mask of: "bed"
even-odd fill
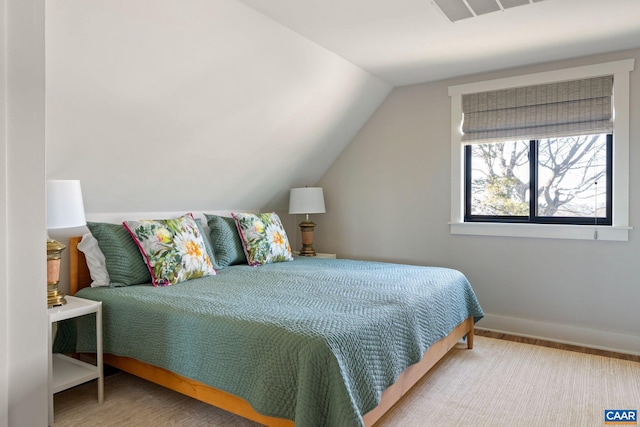
[[[461,339],[466,339],[468,349],[473,347],[474,323],[484,315],[469,283],[462,273],[451,269],[348,260],[305,258],[258,267],[244,265],[228,267],[215,276],[201,278],[163,288],[146,285],[117,288],[93,288],[83,253],[76,248],[81,238],[70,238],[70,294],[103,302],[104,360],[106,364],[268,426],[372,426]],[[92,352],[92,329],[88,318],[85,324],[78,322],[75,351]]]

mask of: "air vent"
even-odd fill
[[[448,19],[453,22],[515,7],[542,1],[544,0],[435,0],[431,2],[443,12]]]

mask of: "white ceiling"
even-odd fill
[[[640,0],[547,0],[466,19],[452,23],[431,0],[238,0],[395,86],[400,86],[562,59],[640,47]]]

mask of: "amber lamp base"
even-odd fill
[[[58,287],[60,271],[61,255],[62,252],[66,247],[60,243],[49,238],[47,241],[47,304],[49,308],[66,304],[65,295],[64,293],[59,292]]]

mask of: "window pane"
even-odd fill
[[[475,144],[471,146],[471,215],[510,216],[529,216],[529,210],[529,145],[528,141],[485,144]]]
[[[606,200],[607,180],[606,168],[607,134],[570,137],[566,137],[540,140],[538,146],[538,186],[537,215],[541,217],[594,217],[595,211],[599,217],[606,217]]]

